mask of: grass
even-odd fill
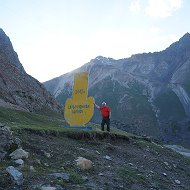
[[[101,132],[100,127],[101,126],[93,123],[88,123],[87,126],[91,126],[93,130],[89,131],[86,131],[78,129],[74,129],[64,128],[64,126],[68,126],[68,125],[61,114],[50,114],[50,112],[42,112],[36,113],[20,111],[7,108],[0,107],[0,123],[2,123],[10,127],[16,133],[23,133],[23,130],[30,133],[31,132],[37,134],[44,134],[48,136],[50,135],[63,137],[67,137],[71,139],[78,140],[91,140],[95,139],[97,140],[108,139],[106,140],[123,139],[128,141],[131,140],[137,140],[135,139],[141,140],[141,146],[146,142],[152,142],[149,138],[137,136],[118,129],[116,128],[111,128],[111,133],[109,133]],[[47,115],[42,115],[45,114]]]
[[[11,109],[7,108],[0,107],[0,122],[11,127],[13,130],[18,129],[27,129],[42,130],[49,131],[47,130],[64,131],[70,131],[70,129],[65,129],[62,127],[67,126],[68,126],[67,122],[64,120],[63,116],[57,114],[57,115],[48,113],[48,115],[43,115],[43,113],[42,112],[36,113],[21,111]],[[94,124],[90,125],[94,128],[95,128],[95,125]]]
[[[35,126],[35,128],[42,128],[46,126],[47,127],[57,127],[62,124],[62,125],[66,123],[65,122],[64,120],[60,120],[60,118],[51,117],[44,115],[28,112],[21,111],[0,107],[0,122],[3,123],[11,125],[13,127],[21,127],[25,126],[27,127],[31,126],[31,127]]]
[[[0,123],[4,124],[12,128],[13,131],[22,130],[22,129],[27,130],[43,132],[48,133],[63,132],[67,132],[69,133],[71,137],[73,133],[77,133],[79,134],[79,138],[80,140],[82,134],[84,135],[86,134],[90,138],[95,136],[96,131],[101,131],[100,129],[100,125],[99,125],[92,123],[88,123],[87,126],[91,126],[92,127],[92,131],[83,131],[79,129],[74,129],[64,128],[65,126],[69,126],[67,122],[66,122],[61,114],[51,114],[46,111],[47,112],[41,112],[35,113],[16,110],[0,107]],[[115,134],[119,136],[126,136],[130,135],[128,133],[115,128],[110,129],[112,130],[111,134]],[[103,135],[104,136],[107,134]]]
[[[125,166],[126,167],[118,168],[117,171],[117,175],[124,180],[126,180],[130,183],[139,183],[137,182],[141,183],[145,183],[146,181],[145,177],[143,175],[139,174],[136,172]]]

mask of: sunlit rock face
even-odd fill
[[[46,88],[51,92],[62,105],[64,105],[66,98],[71,97],[74,74],[78,72],[87,71],[89,72],[89,95],[94,96],[97,104],[101,104],[102,101],[106,101],[112,108],[112,124],[127,131],[154,136],[165,141],[187,142],[190,136],[190,52],[190,35],[188,32],[178,41],[174,43],[164,51],[152,53],[137,54],[125,59],[116,60],[99,56],[80,68],[71,72],[51,80],[44,83]],[[100,123],[100,116],[97,110],[96,111],[93,120]]]
[[[18,108],[26,110],[31,111],[39,110],[45,108],[57,111],[60,109],[58,104],[52,95],[46,90],[42,84],[32,77],[26,73],[23,67],[18,58],[17,54],[14,50],[9,38],[1,28],[0,31],[0,101],[0,106],[6,106]]]

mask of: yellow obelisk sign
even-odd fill
[[[92,117],[94,112],[94,98],[92,97],[88,97],[88,72],[81,72],[83,73],[79,73],[75,74],[74,80],[74,84],[72,97],[71,99],[67,99],[65,105],[64,116],[66,120],[69,124],[70,126],[74,126],[81,127],[88,123]]]

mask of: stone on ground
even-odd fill
[[[18,185],[21,185],[23,182],[24,181],[23,174],[16,169],[12,166],[10,166],[6,168],[6,170],[10,176],[12,181],[14,181],[12,182]]]
[[[29,155],[30,154],[21,148],[19,148],[17,149],[9,155],[11,158],[11,159],[15,159],[16,160],[17,159],[28,158]]]
[[[92,168],[92,161],[82,157],[78,157],[76,161],[78,166],[79,166],[79,168],[83,170],[87,170],[91,168]]]

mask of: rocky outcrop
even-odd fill
[[[56,111],[61,110],[58,104],[52,95],[46,90],[42,84],[31,76],[26,73],[23,67],[18,58],[17,54],[14,50],[10,40],[1,28],[0,31],[0,85],[0,96],[1,102],[3,101],[8,103],[10,105],[12,104],[29,111],[34,111],[46,108]]]
[[[15,160],[23,158],[28,158],[29,155],[30,154],[21,148],[20,148],[18,149],[17,149],[8,156],[12,157],[10,158]]]
[[[6,126],[0,123],[0,161],[5,157],[7,153],[11,148],[12,147],[18,147],[20,146],[20,142],[18,138],[13,137],[12,132],[9,127]]]

